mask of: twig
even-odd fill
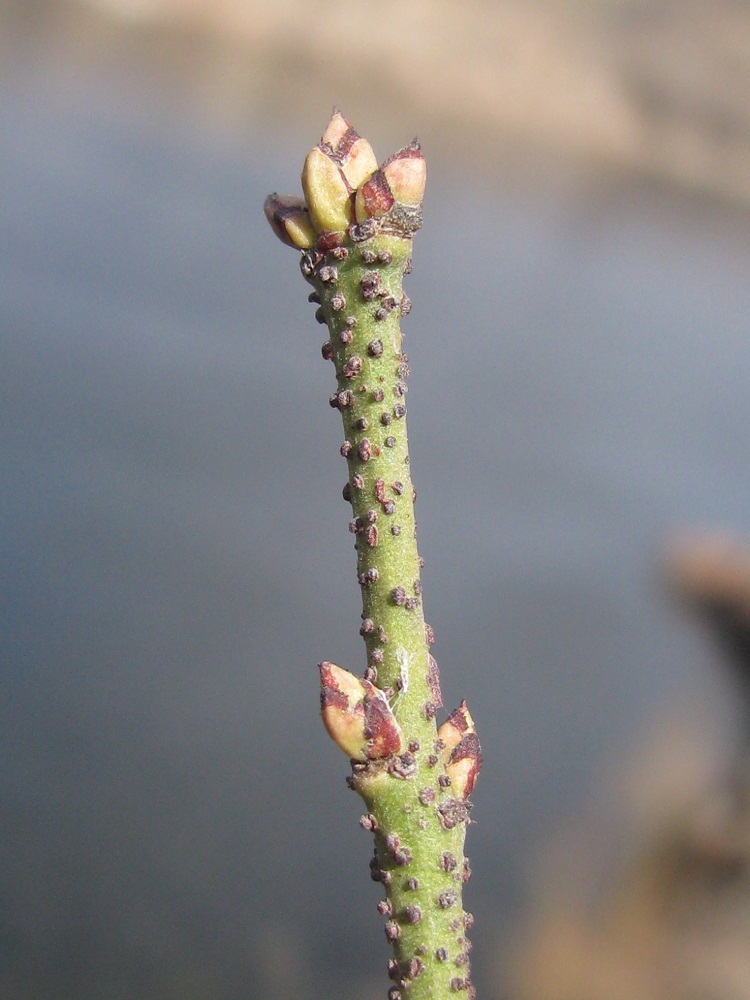
[[[442,703],[437,665],[429,650],[434,636],[424,617],[406,425],[407,357],[403,352],[400,320],[411,308],[401,282],[411,268],[412,235],[419,227],[427,168],[416,140],[378,166],[370,144],[352,129],[339,111],[335,111],[320,142],[308,155],[301,175],[305,199],[270,195],[265,204],[266,217],[283,242],[302,251],[301,271],[314,290],[308,298],[317,305],[316,318],[330,330],[322,355],[336,367],[337,388],[328,401],[342,415],[345,439],[340,449],[349,467],[343,494],[354,510],[349,526],[356,540],[358,578],[363,606],[360,630],[367,648],[367,666],[363,680],[327,661],[320,664],[322,716],[328,732],[352,760],[350,786],[362,796],[368,810],[359,823],[374,834],[375,852],[371,865],[372,878],[383,885],[386,896],[378,905],[395,956],[389,961],[390,1000],[445,1000],[462,992],[473,998],[469,962],[471,915],[462,910],[462,887],[471,874],[463,851],[472,790],[481,764],[479,743],[465,702],[437,729],[436,714]]]

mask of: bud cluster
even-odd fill
[[[308,250],[317,245],[328,247],[335,245],[337,236],[344,237],[352,226],[364,226],[409,236],[421,226],[421,207],[426,181],[426,164],[417,141],[391,156],[379,167],[370,143],[356,132],[338,110],[334,111],[320,142],[306,157],[302,173],[303,198],[271,194],[266,200],[264,208],[267,219],[281,242],[301,250]]]

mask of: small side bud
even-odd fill
[[[384,694],[369,681],[361,680],[349,672],[328,661],[319,664],[321,679],[321,714],[328,733],[337,745],[351,758],[359,762],[385,758],[403,751],[403,736]]]
[[[329,734],[336,744],[351,758],[361,761],[367,760],[366,747],[364,709],[365,688],[363,682],[349,672],[325,660],[319,666],[321,681],[321,712],[324,724]]]
[[[264,205],[265,215],[278,238],[285,244],[300,250],[310,249],[314,245],[315,235],[308,208],[304,200],[294,196],[281,196],[274,193],[266,198]]]
[[[319,232],[341,232],[347,229],[352,220],[352,193],[342,170],[333,157],[321,146],[317,146],[307,155],[302,172],[302,185],[314,228]]]
[[[459,800],[465,800],[472,792],[482,764],[481,750],[472,717],[471,718],[465,699],[441,726],[438,731],[438,737],[445,745],[443,752],[443,760],[447,775],[451,780],[452,793]]]

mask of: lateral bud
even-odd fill
[[[460,705],[438,729],[438,738],[444,742],[443,758],[446,774],[450,777],[453,793],[458,800],[465,800],[472,792],[482,764],[481,749],[472,718],[465,700]]]
[[[361,763],[385,758],[402,752],[404,748],[403,735],[383,693],[370,682],[359,678],[329,661],[324,661],[319,665],[321,681],[321,712],[324,724],[333,741],[352,759]]]
[[[267,219],[278,238],[286,245],[302,250],[310,249],[314,245],[315,235],[309,211],[304,200],[294,196],[282,196],[274,193],[267,197],[264,204],[264,211]]]

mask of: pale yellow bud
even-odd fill
[[[342,166],[347,180],[353,189],[359,188],[365,180],[369,178],[377,169],[377,161],[373,150],[369,142],[363,138],[358,138],[349,151],[348,156]]]
[[[316,146],[307,156],[302,173],[302,185],[314,228],[318,232],[331,231],[335,232],[346,231],[352,220],[352,200],[350,188],[340,166],[320,146]]]

